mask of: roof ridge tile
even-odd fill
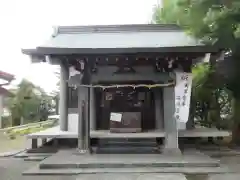
[[[182,30],[178,25],[174,24],[130,24],[126,25],[101,25],[81,26],[59,26],[58,25],[56,34],[66,34],[85,33],[107,33],[111,32],[115,33],[120,32],[152,32],[171,31],[182,31]]]

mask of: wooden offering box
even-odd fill
[[[141,127],[141,112],[112,112],[110,115],[110,132],[117,133],[132,133],[141,132],[142,128]]]

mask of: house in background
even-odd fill
[[[0,128],[2,128],[2,116],[4,112],[3,102],[4,98],[4,97],[8,96],[12,95],[11,94],[8,90],[3,87],[3,86],[7,85],[11,84],[10,83],[14,78],[15,77],[11,74],[4,72],[0,70]]]
[[[42,132],[31,134],[27,137],[34,139],[55,137],[60,138],[78,138],[78,148],[88,152],[91,148],[91,139],[113,138],[116,142],[118,138],[162,138],[165,142],[164,146],[165,152],[179,152],[178,137],[204,137],[229,136],[229,132],[220,132],[216,130],[200,130],[195,131],[192,125],[188,126],[193,120],[188,121],[191,87],[191,67],[197,61],[202,59],[206,54],[217,55],[219,51],[217,47],[207,46],[187,35],[177,25],[162,25],[146,24],[144,25],[75,26],[65,27],[58,27],[50,40],[45,44],[33,49],[23,49],[23,53],[31,56],[32,63],[46,62],[60,65],[61,70],[60,81],[60,127]]]

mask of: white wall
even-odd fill
[[[78,130],[78,114],[76,113],[69,113],[68,116],[68,131],[71,132],[76,132],[77,134]]]

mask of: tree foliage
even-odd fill
[[[13,97],[9,97],[6,99],[6,103],[7,107],[11,113],[11,117],[12,125],[19,125],[23,123],[27,123],[36,121],[41,120],[46,120],[50,110],[51,110],[51,97],[48,96],[41,88],[36,86],[30,82],[26,80],[22,80],[16,89],[12,89],[10,90],[14,95]]]
[[[194,69],[195,73],[199,75],[194,78],[193,97],[202,111],[200,111],[201,120],[205,118],[212,124],[211,120],[220,121],[221,123],[217,123],[218,125],[222,123],[222,119],[230,119],[228,115],[233,113],[233,126],[232,124],[233,132],[233,138],[236,142],[240,136],[239,132],[240,128],[240,88],[239,84],[240,72],[238,69],[240,66],[240,0],[163,0],[162,7],[157,6],[154,11],[153,16],[153,23],[174,23],[180,25],[188,33],[197,38],[201,39],[204,43],[216,46],[220,48],[225,56],[224,61],[211,64],[210,66],[202,65]],[[231,108],[230,101],[233,101],[233,109]],[[221,113],[228,113],[222,116]],[[221,63],[221,67],[217,65]],[[216,62],[217,58],[213,59]],[[206,112],[202,110],[207,109]]]

